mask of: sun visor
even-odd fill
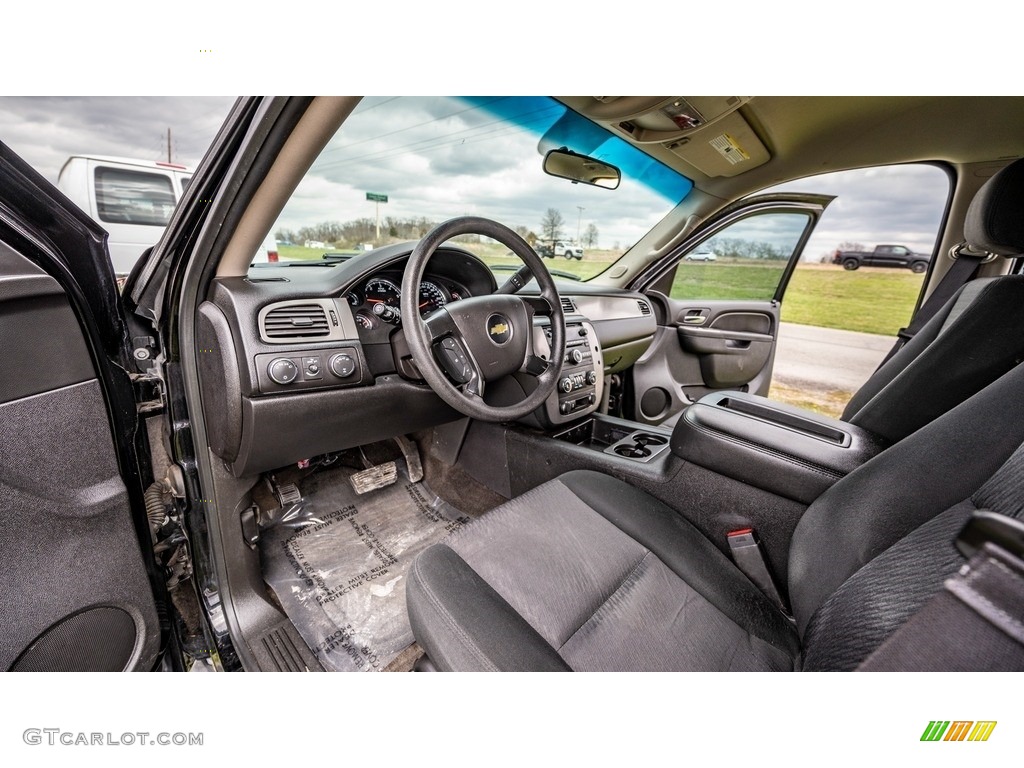
[[[737,111],[688,136],[664,143],[665,147],[704,174],[710,177],[732,177],[764,164],[770,159],[770,153],[744,118]]]

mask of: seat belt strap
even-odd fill
[[[921,329],[947,302],[961,287],[974,278],[980,265],[992,257],[986,253],[977,254],[966,250],[963,243],[951,249],[951,253],[955,259],[954,263],[945,274],[936,288],[914,316],[908,326],[899,330],[897,334],[897,340],[878,368],[883,366],[911,339],[918,333]]]
[[[787,604],[776,584],[768,567],[762,547],[753,528],[746,528],[727,533],[727,539],[734,562],[741,572],[752,582],[788,616],[791,615]]]
[[[1024,671],[1024,545],[1024,524],[1015,519],[989,512],[976,512],[957,539],[957,548],[970,557],[958,574],[946,581],[943,589],[857,668],[862,671]]]

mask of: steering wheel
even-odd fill
[[[485,421],[504,421],[522,418],[543,404],[555,389],[565,351],[564,314],[554,281],[538,255],[520,236],[506,226],[485,218],[467,216],[452,219],[436,226],[417,244],[410,257],[403,277],[401,303],[406,340],[414,361],[422,376],[442,400],[465,415]],[[463,234],[484,235],[507,247],[524,261],[524,266],[494,294],[467,298],[449,303],[423,320],[418,311],[420,284],[429,259],[441,244],[454,237]],[[512,294],[528,281],[530,273],[536,278],[548,307],[551,326],[550,358],[546,360],[530,353],[535,309],[525,300]],[[482,400],[486,384],[516,373],[523,372],[536,377],[537,388],[520,402],[502,406],[491,405]]]

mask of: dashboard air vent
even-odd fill
[[[267,339],[275,340],[320,338],[330,335],[329,322],[324,308],[318,304],[296,304],[272,308],[264,317],[262,330]]]
[[[641,315],[646,316],[651,314],[651,307],[647,302],[642,300],[638,300],[637,303],[641,313]]]
[[[562,296],[564,297],[560,297],[563,312],[569,313],[573,313],[576,311],[576,307],[571,298],[566,297]]]

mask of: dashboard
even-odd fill
[[[196,343],[204,417],[211,449],[237,477],[277,468],[298,460],[413,432],[462,417],[424,384],[409,354],[402,327],[401,286],[404,269],[415,243],[401,243],[328,264],[296,264],[253,268],[248,276],[216,278],[197,312]],[[533,418],[534,425],[544,428],[571,422],[599,408],[605,377],[629,366],[649,347],[656,330],[655,320],[642,295],[583,283],[558,283],[569,334],[576,342],[561,365],[560,391]],[[473,254],[451,245],[439,248],[428,262],[415,309],[423,316],[469,298],[492,294],[498,289],[494,273]],[[519,402],[530,385],[528,374],[515,374],[488,388],[487,396]],[[548,348],[543,318],[536,321],[532,350],[543,357]],[[536,285],[531,283],[518,292],[526,301],[538,301]]]

